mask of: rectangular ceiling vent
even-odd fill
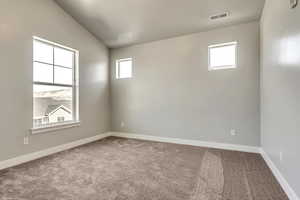
[[[227,17],[229,16],[229,13],[227,12],[223,13],[210,16],[211,21],[212,20],[215,20]]]

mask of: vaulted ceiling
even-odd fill
[[[107,46],[112,48],[147,42],[211,29],[255,20],[260,18],[264,4],[264,0],[55,0],[64,10],[74,17],[77,21],[98,38],[104,42]],[[224,12],[229,12],[229,17],[211,21],[209,16]]]

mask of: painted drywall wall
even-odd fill
[[[36,151],[84,138],[93,136],[110,130],[109,77],[108,71],[109,55],[108,49],[88,32],[84,29],[67,14],[55,3],[51,0],[28,0],[24,1],[14,0],[1,0],[0,7],[0,108],[0,160],[3,160]],[[32,36],[38,36],[51,41],[77,49],[80,53],[79,61],[80,73],[80,114],[81,126],[75,128],[37,135],[29,136],[30,145],[24,145],[23,140],[24,136],[29,135],[29,131],[32,127],[32,118],[33,114],[32,97],[33,90],[32,83],[33,77],[32,54]]]
[[[123,48],[111,50],[111,86],[112,108],[112,131],[120,131],[174,138],[190,139],[256,146],[260,146],[260,122],[259,99],[259,23],[255,22],[179,37]],[[212,44],[225,43],[225,42],[238,41],[238,68],[214,71],[208,71],[208,46]],[[115,72],[115,60],[129,57],[133,57],[133,79],[116,79]],[[230,129],[236,129],[236,136],[231,136]]]
[[[300,94],[299,90],[300,84],[300,26],[299,22],[300,16],[300,5],[294,9],[290,9],[289,1],[275,0],[267,0],[261,22],[261,109],[262,113],[261,117],[262,121],[261,125],[262,145],[264,149],[298,195],[300,197],[300,177],[299,173],[300,165],[300,161],[299,157],[300,147],[299,143],[300,139]],[[282,152],[282,161],[280,161],[280,152]]]

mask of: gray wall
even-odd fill
[[[108,69],[109,55],[108,49],[84,29],[51,0],[0,0],[0,90],[1,94],[0,103],[0,160],[3,160],[76,140],[83,138],[90,137],[110,130],[110,117]],[[80,51],[80,111],[81,125],[79,128],[67,129],[61,131],[31,136],[29,145],[23,145],[23,137],[29,134],[29,129],[32,128],[32,89],[33,72],[32,67],[32,37],[34,35],[74,48]]]
[[[300,165],[300,161],[299,157],[300,147],[299,143],[300,139],[300,47],[300,5],[292,11],[289,7],[289,1],[275,0],[267,0],[261,22],[261,35],[262,41],[261,69],[262,73],[261,80],[262,84],[261,88],[262,112],[262,146],[285,177],[296,192],[300,195],[300,177],[299,173]],[[280,161],[280,152],[282,152],[282,161]]]
[[[112,131],[119,131],[153,135],[157,136],[220,142],[256,146],[260,145],[260,122],[259,99],[259,22],[253,22],[235,26],[164,40],[123,48],[111,50],[111,84],[112,106]],[[227,42],[238,41],[238,68],[218,71],[208,71],[208,45]],[[134,61],[133,79],[115,80],[115,59],[132,57]],[[230,136],[231,127],[237,130],[237,136]],[[120,125],[124,121],[124,128]]]

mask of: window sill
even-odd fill
[[[224,66],[219,66],[215,67],[209,66],[209,71],[223,70],[230,69],[234,69],[238,67],[235,65],[226,65]]]
[[[60,124],[50,125],[40,127],[36,128],[33,128],[29,131],[31,131],[31,134],[38,134],[42,133],[58,131],[59,130],[71,128],[80,126],[80,121],[76,121],[74,122],[69,122]]]

